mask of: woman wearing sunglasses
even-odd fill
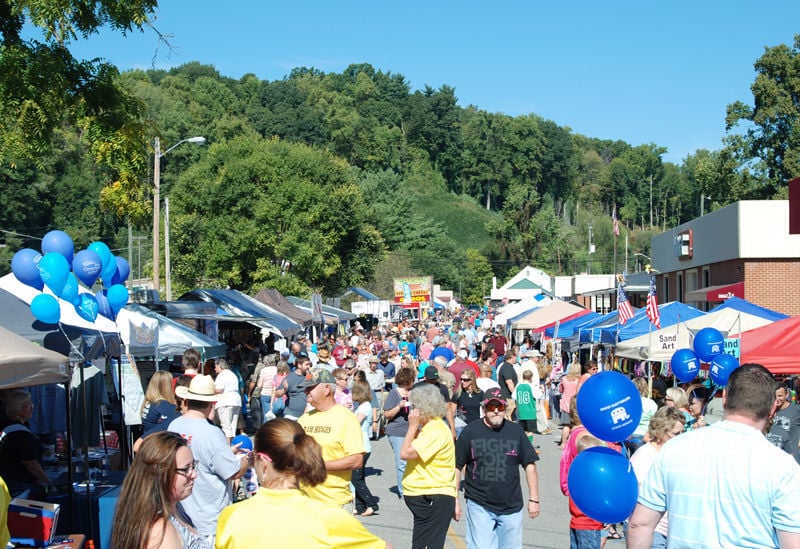
[[[453,415],[455,418],[455,427],[458,435],[467,424],[480,419],[481,403],[483,399],[483,392],[478,388],[475,374],[473,370],[469,368],[464,368],[460,374],[457,386],[457,390],[452,399],[449,405],[453,410]]]
[[[298,483],[314,486],[323,482],[327,474],[320,445],[296,422],[283,418],[270,420],[260,427],[254,438],[254,463],[260,486],[258,493],[248,500],[226,507],[220,515],[216,535],[216,548],[232,549],[260,547],[313,548],[336,548],[341,547],[371,549],[382,549],[389,545],[372,534],[350,513],[337,506],[311,499],[298,489]]]
[[[116,549],[173,548],[210,549],[211,545],[197,532],[188,516],[181,508],[180,502],[191,494],[196,476],[196,462],[185,440],[177,433],[164,431],[154,433],[144,439],[121,488],[113,523],[110,546]]]

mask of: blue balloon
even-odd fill
[[[69,303],[73,304],[77,301],[79,293],[79,284],[77,279],[74,273],[69,273],[65,284],[59,297],[65,301]]]
[[[638,496],[638,482],[630,462],[617,451],[604,447],[592,447],[581,452],[573,461],[569,468],[568,479],[569,494],[580,510],[589,517],[602,523],[620,523],[627,519],[634,510]]]
[[[92,295],[88,293],[80,293],[77,303],[74,306],[76,311],[81,318],[90,322],[94,322],[98,315],[98,304],[96,298]]]
[[[21,282],[40,291],[45,287],[38,268],[38,264],[43,257],[38,251],[28,248],[17,251],[13,256],[11,265],[14,276]]]
[[[706,363],[710,363],[714,357],[722,353],[724,349],[724,339],[722,333],[712,327],[707,327],[702,329],[695,334],[693,344],[694,352],[701,361]]]
[[[115,314],[107,298],[107,290],[98,290],[95,294],[95,298],[97,302],[98,308],[98,313],[110,319],[115,319]]]
[[[641,395],[631,380],[626,376],[620,373],[612,371],[603,371],[589,377],[581,386],[577,399],[577,410],[582,423],[592,435],[604,441],[619,442],[628,438],[638,426],[642,412]]]
[[[94,284],[100,274],[102,267],[101,257],[96,252],[87,249],[78,252],[73,259],[73,271],[77,278],[87,286],[91,288]]]
[[[124,284],[127,280],[129,276],[130,272],[130,266],[127,260],[120,256],[116,256],[115,261],[117,266],[116,273],[115,277],[113,278],[114,284]]]
[[[51,252],[44,255],[40,261],[38,266],[41,278],[45,285],[52,290],[56,296],[60,295],[67,281],[67,278],[70,272],[70,267],[65,257],[59,253]]]
[[[43,323],[52,324],[58,324],[60,317],[60,307],[56,298],[51,295],[42,293],[34,297],[30,305],[31,311],[34,316]]]
[[[231,446],[238,444],[240,444],[239,449],[242,450],[252,451],[253,447],[253,443],[249,437],[245,435],[238,435],[231,440]]]
[[[116,284],[108,288],[106,297],[112,310],[115,314],[127,304],[129,299],[129,294],[127,288],[120,284]]]
[[[97,253],[101,261],[101,276],[105,273],[109,266],[109,264],[114,262],[113,255],[108,247],[105,243],[98,241],[90,243],[87,249]],[[113,271],[109,276],[109,280],[112,275],[113,277]]]
[[[115,259],[112,255],[108,263],[102,265],[101,275],[102,283],[105,288],[109,288],[115,283],[115,279],[117,276],[117,265]]]
[[[715,356],[710,365],[710,376],[713,382],[718,386],[726,386],[730,375],[739,365],[738,358],[726,353]]]
[[[74,243],[67,233],[59,230],[54,230],[49,232],[43,237],[42,244],[42,250],[43,254],[51,253],[58,253],[65,257],[68,263],[72,262],[74,251]]]
[[[680,349],[673,354],[670,361],[670,365],[673,373],[678,380],[687,383],[695,379],[700,369],[700,364],[698,358],[692,350],[688,349]]]

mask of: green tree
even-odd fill
[[[483,255],[480,251],[472,248],[465,249],[465,269],[463,278],[462,297],[462,304],[466,305],[472,304],[482,305],[487,291],[492,287],[492,278],[494,274],[487,257]]]
[[[140,215],[140,178],[146,163],[142,148],[144,128],[139,119],[141,105],[117,84],[118,71],[111,65],[98,60],[81,61],[74,58],[67,47],[73,40],[86,37],[104,27],[126,34],[147,26],[156,6],[156,0],[88,0],[66,3],[49,0],[6,0],[0,4],[0,163],[14,167],[28,161],[43,166],[55,129],[69,123],[79,129],[95,162],[101,167],[105,185],[103,204],[116,212]],[[36,28],[35,38],[23,38],[23,26],[26,22]]]
[[[173,191],[175,210],[173,231],[177,256],[174,272],[176,280],[186,288],[201,284],[235,288],[248,291],[267,285],[286,287],[290,282],[281,279],[279,266],[282,260],[291,261],[292,268],[288,275],[310,288],[332,295],[348,285],[362,283],[370,278],[375,264],[383,252],[383,242],[379,232],[365,222],[363,199],[352,170],[340,160],[322,151],[302,145],[243,136],[229,142],[212,145],[202,159],[180,178]]]
[[[800,35],[796,35],[793,46],[781,45],[765,49],[764,54],[755,62],[756,78],[751,88],[754,107],[739,101],[727,106],[726,129],[730,132],[743,123],[743,133],[734,133],[728,138],[727,143],[733,154],[739,156],[743,164],[751,168],[760,179],[767,195],[773,194],[779,188],[784,187],[788,180],[800,174],[800,84]]]

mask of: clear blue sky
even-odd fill
[[[513,115],[534,113],[582,134],[605,139],[622,139],[633,145],[652,143],[669,148],[664,160],[679,162],[699,148],[721,149],[726,105],[736,100],[752,103],[750,87],[755,77],[753,64],[767,46],[793,43],[794,33],[800,34],[800,1],[788,0],[758,2],[738,0],[605,1],[593,0],[558,1],[528,0],[491,2],[435,0],[372,1],[160,0],[155,28],[171,36],[172,52],[160,45],[151,30],[124,38],[109,32],[72,45],[77,57],[104,57],[123,70],[134,68],[168,68],[192,61],[213,65],[222,75],[237,78],[248,72],[267,80],[281,79],[297,66],[313,67],[326,72],[340,72],[352,63],[371,63],[376,69],[404,75],[412,88],[454,86],[460,105]]]

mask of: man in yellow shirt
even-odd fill
[[[353,508],[353,500],[350,484],[353,469],[361,467],[365,450],[361,426],[352,412],[336,404],[334,399],[335,387],[335,379],[331,373],[322,368],[314,368],[298,386],[304,389],[308,403],[315,409],[302,415],[298,421],[308,435],[312,436],[320,445],[328,474],[325,482],[314,487],[300,486],[311,498],[341,506],[352,514]]]

